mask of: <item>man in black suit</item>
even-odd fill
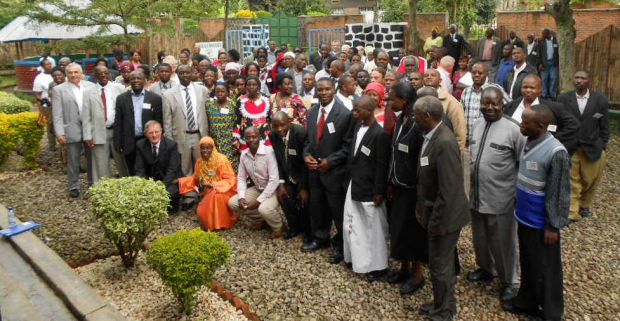
[[[548,130],[565,146],[570,156],[576,151],[579,137],[579,123],[576,117],[571,114],[563,104],[542,99],[540,95],[542,88],[541,78],[536,75],[528,75],[522,80],[521,90],[523,97],[512,101],[504,106],[504,113],[520,123],[523,111],[531,106],[541,104],[546,106],[550,109],[554,116],[553,120],[550,124]]]
[[[449,34],[444,37],[443,41],[443,45],[448,51],[448,55],[452,56],[457,62],[462,53],[462,47],[464,47],[469,54],[474,54],[473,50],[465,38],[462,34],[457,34],[457,26],[454,24],[452,24],[449,29]]]
[[[304,145],[306,140],[306,130],[302,125],[292,124],[287,112],[279,111],[272,118],[272,130],[269,134],[269,138],[276,156],[280,180],[277,192],[277,196],[286,217],[288,224],[288,230],[283,239],[290,239],[302,233],[304,237],[304,243],[309,243],[311,239],[311,233],[310,220],[308,212],[309,191],[308,188],[308,171],[303,158]]]
[[[117,96],[113,129],[114,145],[118,152],[123,154],[125,157],[129,175],[135,175],[135,160],[136,156],[135,149],[136,142],[144,138],[144,132],[145,124],[151,120],[156,120],[161,123],[163,122],[162,101],[160,96],[144,89],[145,81],[144,73],[139,70],[135,70],[130,73],[130,82],[132,90],[121,94]]]
[[[135,172],[137,176],[144,178],[150,178],[164,183],[170,196],[170,213],[176,213],[178,209],[179,197],[178,178],[183,176],[181,169],[181,160],[177,145],[175,142],[162,136],[162,127],[160,123],[154,120],[150,120],[145,125],[145,135],[147,139],[141,139],[136,143],[135,152],[136,156],[135,165]]]
[[[514,67],[509,70],[504,78],[504,81],[502,85],[505,92],[509,94],[509,95],[512,100],[520,98],[522,96],[521,91],[521,87],[523,79],[528,75],[537,75],[537,71],[535,67],[526,62],[526,56],[525,52],[523,48],[518,47],[513,50],[512,54],[512,58],[515,63]]]
[[[556,38],[552,36],[550,30],[545,28],[542,32],[542,38],[538,41],[539,57],[539,64],[540,75],[542,79],[542,97],[556,100],[557,90],[557,86],[559,82],[559,50],[557,40]]]
[[[535,39],[535,35],[533,34],[528,34],[527,39],[527,43],[524,48],[527,55],[527,63],[531,65],[538,71],[538,69],[540,62],[540,58],[539,54],[538,43]]]
[[[569,219],[575,221],[590,215],[590,207],[606,162],[606,147],[610,137],[609,116],[609,105],[607,97],[600,93],[589,89],[591,74],[588,70],[580,70],[575,73],[574,80],[576,90],[561,94],[558,98],[558,102],[564,104],[565,108],[579,120],[580,126],[578,134],[577,151],[572,155],[571,178],[571,202]]]
[[[514,47],[515,48],[525,48],[525,44],[521,38],[517,37],[516,32],[512,30],[509,33],[509,39],[504,42],[504,45],[508,44],[512,44]]]
[[[310,57],[310,63],[315,67],[317,72],[324,69],[324,61],[328,58],[330,57],[330,48],[328,44],[322,43],[320,47],[319,51],[313,53]]]
[[[333,219],[337,232],[331,239],[332,251],[329,261],[333,264],[343,261],[343,245],[342,230],[345,193],[346,163],[349,151],[354,120],[348,109],[335,99],[335,85],[333,80],[329,78],[321,78],[316,85],[319,97],[319,104],[312,107],[308,113],[307,130],[307,137],[304,152],[304,159],[309,171],[310,207],[313,241],[301,247],[303,252],[315,251],[330,246],[330,234]]]
[[[420,309],[422,313],[429,314],[431,320],[451,320],[457,312],[454,286],[456,281],[455,262],[456,246],[461,229],[468,224],[470,217],[468,206],[469,202],[463,188],[463,172],[459,148],[454,135],[442,122],[443,108],[439,99],[429,96],[418,99],[414,105],[414,120],[423,131],[424,138],[418,163],[416,217],[423,228],[427,231],[429,239],[429,265],[433,286],[433,292],[434,302],[424,304]]]

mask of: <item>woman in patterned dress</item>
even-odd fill
[[[211,101],[206,104],[206,110],[209,126],[209,136],[213,138],[215,142],[217,150],[222,154],[226,156],[234,169],[237,170],[239,162],[239,154],[236,146],[236,140],[233,136],[233,132],[238,118],[238,109],[235,101],[229,99],[229,88],[227,84],[223,83],[217,83],[214,90],[216,99]]]
[[[306,127],[306,118],[307,110],[305,105],[301,98],[298,94],[292,92],[294,81],[292,75],[285,73],[281,73],[276,76],[275,86],[280,90],[277,94],[272,94],[270,98],[272,109],[271,113],[272,115],[279,111],[285,111],[291,119],[293,123]]]
[[[233,136],[237,139],[240,151],[248,148],[243,139],[243,134],[246,128],[253,126],[258,129],[265,144],[269,145],[267,135],[269,134],[271,121],[270,104],[269,100],[260,94],[260,81],[258,77],[251,76],[246,79],[246,90],[247,94],[240,96],[237,104],[239,112],[235,129]]]
[[[365,94],[369,95],[377,102],[378,108],[375,109],[375,118],[378,124],[382,126],[391,137],[396,121],[396,116],[393,110],[388,106],[387,107],[384,100],[385,96],[385,88],[382,84],[378,83],[372,83],[367,85],[365,89]]]

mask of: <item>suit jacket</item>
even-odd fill
[[[548,62],[547,55],[547,48],[546,41],[544,38],[538,40],[539,60],[540,65],[546,67],[547,67]],[[552,37],[552,44],[554,48],[553,61],[554,66],[559,66],[559,50],[557,41],[556,37]]]
[[[590,90],[588,100],[583,115],[579,110],[575,91],[564,93],[558,96],[558,102],[563,103],[566,109],[579,120],[580,124],[577,146],[582,148],[590,160],[594,161],[600,159],[603,150],[605,150],[610,137],[609,116],[609,105],[607,97],[600,93]]]
[[[502,51],[503,43],[501,39],[493,35],[493,41],[491,61],[493,66],[498,66],[502,57]],[[478,44],[477,53],[477,58],[482,59],[484,52],[485,43],[487,38],[486,37],[479,40]]]
[[[166,91],[163,96],[163,117],[164,133],[165,137],[174,140],[182,150],[186,147],[185,137],[187,129],[187,111],[185,102],[182,92],[182,86],[178,85],[173,88]],[[197,106],[195,106],[196,114],[194,115],[197,127],[201,137],[208,136],[208,123],[205,106],[207,99],[206,87],[194,84]]]
[[[540,55],[539,46],[537,41],[534,41],[534,44],[532,50],[528,55],[527,50],[527,44],[525,44],[524,50],[527,55],[526,62],[531,65],[532,65],[537,71],[540,64]]]
[[[440,124],[420,157],[417,168],[417,198],[416,211],[420,213],[420,222],[423,228],[437,235],[443,235],[460,230],[470,221],[469,203],[463,187],[463,172],[460,153],[455,137],[445,125]]]
[[[289,74],[293,77],[293,93],[297,93],[297,85],[295,81],[295,71],[292,69],[290,68],[285,72]],[[310,72],[302,68],[302,89],[303,87],[303,76]]]
[[[310,155],[317,159],[327,159],[330,165],[329,171],[321,174],[317,171],[309,171],[308,176],[308,182],[310,187],[317,186],[323,186],[328,191],[336,193],[344,193],[346,190],[346,163],[350,148],[352,132],[355,121],[350,111],[334,98],[334,103],[332,108],[326,119],[320,142],[317,141],[317,125],[319,117],[319,105],[315,105],[308,111],[307,118],[307,137],[304,147],[304,157]],[[333,132],[330,133],[330,124],[333,124]]]
[[[314,52],[310,57],[310,64],[314,65],[315,69],[318,71],[323,70],[324,68],[324,62],[325,58],[317,51],[318,52]]]
[[[161,81],[157,81],[157,82],[151,85],[149,89],[150,91],[159,95],[163,97],[163,92],[164,92],[161,86],[162,86],[162,82]],[[170,80],[168,85],[171,86],[171,87],[166,90],[166,91],[175,87],[179,85],[175,82]]]
[[[73,92],[73,86],[75,85],[67,81],[52,88],[52,108],[54,127],[56,136],[65,136],[67,143],[81,142],[83,140],[82,133],[82,116],[75,96]],[[82,81],[80,86],[84,86],[84,98],[88,89],[94,85],[87,81]],[[82,106],[84,106],[83,99]]]
[[[98,85],[94,85],[85,93],[83,111],[82,115],[83,121],[83,140],[93,140],[93,144],[105,144],[107,139],[107,131],[104,106],[102,101],[100,88]],[[115,104],[118,96],[126,91],[125,87],[119,84],[109,82],[107,86],[111,94],[112,105],[106,107],[109,108],[115,108]]]
[[[571,156],[577,149],[579,126],[580,126],[578,120],[567,109],[562,103],[555,102],[542,99],[539,98],[539,103],[550,108],[554,116],[554,119],[551,124],[557,126],[556,131],[552,133],[556,139],[558,139],[565,147]],[[520,98],[512,101],[504,106],[504,113],[509,116],[512,116],[520,104],[524,97]]]
[[[473,54],[473,50],[463,35],[456,33],[454,41],[450,34],[444,36],[443,41],[443,45],[448,51],[448,55],[452,56],[457,62],[461,55],[462,47],[464,47],[468,52]]]
[[[298,189],[308,189],[308,170],[304,160],[304,146],[307,134],[306,130],[303,126],[295,124],[291,124],[289,131],[288,147],[286,149],[283,139],[272,130],[268,136],[275,153],[278,166],[280,180],[283,180],[288,183],[292,183],[291,178],[295,181]]]
[[[152,149],[152,145],[148,139],[139,140],[136,144],[136,158],[135,167],[136,175],[143,178],[151,178],[158,181],[162,181],[167,186],[173,185],[172,181],[183,176],[181,169],[181,159],[176,142],[163,137],[161,137],[157,160],[153,158]]]
[[[412,188],[416,186],[417,174],[417,165],[419,157],[419,153],[423,143],[423,139],[422,132],[416,123],[411,118],[408,126],[402,126],[403,114],[398,116],[392,139],[392,148],[389,175],[390,178],[389,183],[401,187],[408,188]],[[449,123],[449,118],[444,114],[444,116]],[[446,124],[446,119],[443,123]]]
[[[115,146],[122,148],[124,155],[128,155],[134,152],[135,148],[135,127],[134,108],[132,98],[132,91],[126,91],[118,96],[116,100],[115,118],[114,125],[114,142]],[[149,91],[145,91],[144,103],[149,103],[152,108],[142,108],[142,129],[149,120],[156,120],[161,123],[163,122],[162,107],[162,100],[160,96]]]
[[[375,194],[385,197],[387,188],[388,170],[390,155],[390,138],[386,131],[375,121],[368,129],[355,152],[355,147],[357,139],[357,134],[362,126],[362,123],[357,123],[353,132],[347,164],[349,181],[351,181],[351,196],[354,201],[363,202],[373,202]]]
[[[522,82],[524,78],[528,75],[537,75],[537,69],[532,65],[526,61],[526,66],[517,76],[512,95],[511,97],[513,100],[522,97],[521,88]],[[512,86],[513,81],[515,72],[514,67],[506,73],[503,84],[502,84],[504,89],[506,93],[510,94],[510,90]]]
[[[515,41],[511,41],[510,39],[505,40],[503,44],[504,45],[509,44],[513,44],[515,48],[517,47],[521,48],[526,49],[524,41],[518,37],[517,37],[513,40]]]

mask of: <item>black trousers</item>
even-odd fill
[[[179,201],[180,197],[178,184],[171,184],[167,186],[166,187],[170,197],[170,206],[172,211],[175,212],[178,210],[179,206]]]
[[[429,267],[431,274],[431,279],[433,286],[433,293],[434,305],[430,315],[430,320],[450,320],[457,312],[457,304],[455,294],[456,273],[455,272],[455,261],[456,247],[461,229],[457,231],[438,236],[429,236]]]
[[[320,242],[328,242],[329,240],[332,224],[332,220],[336,227],[337,233],[331,239],[331,243],[332,247],[342,250],[343,244],[343,237],[342,233],[344,204],[346,195],[344,192],[340,193],[333,193],[326,190],[322,185],[310,186],[310,216],[312,231],[312,235],[315,241]]]
[[[560,240],[555,244],[546,244],[544,241],[544,229],[537,229],[519,223],[518,230],[519,249],[521,270],[521,285],[517,296],[514,301],[514,305],[519,308],[529,310],[536,310],[540,307],[542,311],[541,317],[545,320],[561,320],[563,313],[564,304],[563,299],[563,279]]]
[[[417,202],[416,188],[405,188],[394,186],[392,187],[393,197],[389,211],[390,215],[389,228],[391,243],[391,255],[394,259],[415,261],[419,260],[424,262],[428,262],[428,233],[422,227],[417,220],[415,214],[416,200]]]
[[[289,197],[280,203],[288,223],[289,230],[301,233],[305,236],[310,237],[311,233],[310,219],[308,211],[309,204],[302,206],[301,202],[298,198],[300,190],[297,185],[288,182],[284,185],[289,196]]]
[[[130,176],[135,176],[135,163],[137,150],[136,149],[136,144],[142,139],[146,139],[144,138],[146,137],[143,136],[139,137],[135,137],[134,149],[132,153],[124,155],[129,175]]]

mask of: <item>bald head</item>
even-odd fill
[[[286,112],[282,111],[278,111],[272,117],[274,122],[286,123],[290,122],[290,118],[288,114]]]
[[[355,100],[354,104],[354,108],[358,108],[366,110],[372,112],[377,108],[377,102],[370,95],[364,94],[359,99]]]
[[[423,87],[417,90],[417,97],[419,98],[428,96],[438,98],[438,93],[436,89],[432,87],[426,86]]]
[[[244,137],[248,135],[249,134],[256,134],[260,136],[260,132],[257,127],[252,126],[247,128],[244,131]]]
[[[554,118],[553,114],[549,108],[545,105],[533,105],[530,109],[535,115],[535,119],[545,128],[552,122]]]
[[[527,75],[523,80],[523,82],[530,82],[534,84],[539,87],[542,87],[542,81],[540,77],[536,75],[530,74],[532,75]]]

